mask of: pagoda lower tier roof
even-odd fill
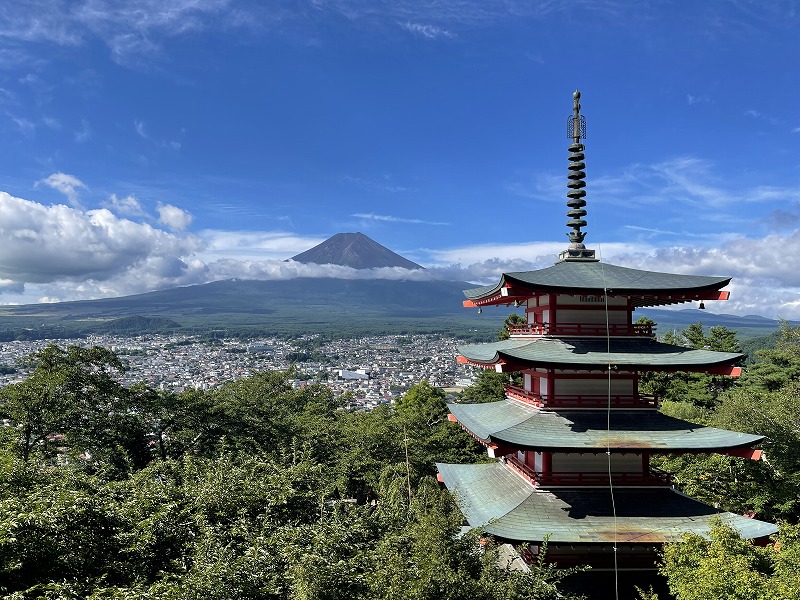
[[[505,362],[518,369],[536,367],[587,370],[607,369],[608,365],[635,370],[696,370],[708,367],[731,366],[742,358],[743,354],[694,349],[659,342],[649,338],[566,338],[541,337],[532,339],[515,338],[489,343],[459,346],[458,350],[467,361],[488,366]]]
[[[550,267],[533,271],[503,273],[498,284],[465,290],[464,294],[468,299],[478,302],[500,296],[502,288],[509,288],[512,296],[530,296],[535,293],[604,294],[619,296],[630,296],[634,306],[662,305],[688,301],[707,292],[719,290],[730,282],[730,277],[719,277],[675,274],[635,269],[594,261],[561,261]]]
[[[717,517],[736,530],[746,539],[758,538],[776,533],[778,528],[773,524],[718,510],[669,488],[649,489],[614,488],[612,497],[609,489],[587,489],[565,488],[547,490],[535,488],[501,462],[467,465],[437,463],[440,475],[469,524],[505,540],[532,542],[541,542],[549,535],[550,544],[638,543],[651,544],[680,541],[684,533],[690,532],[708,537],[712,520]]]
[[[461,425],[486,443],[494,443],[521,449],[556,452],[593,452],[609,450],[619,452],[644,451],[648,452],[721,451],[750,446],[764,440],[761,436],[702,426],[665,415],[655,410],[612,410],[610,414],[605,411],[545,411],[510,400],[477,404],[449,404],[448,408]]]

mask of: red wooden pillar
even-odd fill
[[[535,451],[525,450],[524,453],[525,460],[524,461],[525,465],[529,466],[530,468],[535,470]]]
[[[550,474],[552,471],[552,453],[542,451],[542,474]]]

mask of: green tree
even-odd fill
[[[510,327],[517,325],[523,325],[527,323],[526,318],[515,313],[512,313],[505,318],[502,329],[498,330],[497,339],[503,341],[501,340],[509,339],[510,335]]]
[[[512,382],[510,373],[499,373],[493,370],[486,369],[479,372],[475,382],[470,386],[464,389],[458,396],[459,403],[472,403],[493,402],[505,399],[505,386]]]
[[[710,375],[703,373],[681,372],[677,373],[651,373],[640,376],[641,391],[655,396],[665,402],[664,411],[675,410],[676,414],[693,412],[686,408],[681,408],[680,403],[688,403],[703,410],[711,409],[716,405],[721,394],[735,386],[736,382],[732,377]],[[734,331],[722,326],[711,327],[707,336],[701,323],[695,323],[680,332],[670,331],[662,336],[661,342],[701,350],[708,350],[720,352],[740,352],[740,346]]]
[[[57,447],[69,447],[74,454],[83,454],[95,462],[124,463],[128,459],[141,460],[144,453],[143,433],[129,407],[127,391],[114,376],[124,371],[122,363],[113,352],[97,346],[89,348],[70,346],[66,350],[52,344],[32,354],[22,363],[34,369],[23,382],[0,388],[0,414],[15,424],[18,435],[12,446],[25,462],[39,449],[42,457],[51,458]]]
[[[719,427],[766,436],[763,443],[764,455],[762,461],[744,461],[736,480],[732,482],[734,494],[730,496],[730,500],[741,499],[737,507],[756,511],[759,515],[772,519],[781,518],[796,521],[800,518],[800,500],[796,494],[800,486],[800,382],[793,382],[774,392],[767,392],[757,388],[741,387],[726,395],[713,415],[712,424]]]
[[[665,545],[661,571],[667,578],[670,591],[677,600],[770,600],[800,598],[800,580],[796,577],[800,564],[800,549],[797,526],[782,526],[776,546],[759,547],[747,540],[742,540],[733,529],[719,521],[712,527],[709,540],[694,534],[687,534],[681,543]]]
[[[773,349],[757,351],[753,362],[745,371],[742,378],[742,384],[770,391],[775,391],[793,382],[800,381],[800,326],[792,326],[786,321],[782,321],[778,341]]]

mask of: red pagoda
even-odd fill
[[[450,404],[451,418],[485,445],[496,462],[470,465],[438,464],[439,477],[454,495],[467,521],[501,541],[514,543],[531,559],[548,539],[547,561],[563,566],[588,563],[596,567],[653,568],[660,544],[679,540],[686,531],[706,535],[714,518],[720,518],[748,539],[763,539],[777,531],[776,525],[718,510],[674,490],[669,475],[650,466],[650,457],[657,454],[714,452],[758,460],[762,452],[753,448],[763,437],[702,426],[668,416],[658,411],[658,399],[639,392],[639,377],[650,372],[698,372],[738,377],[741,354],[685,348],[658,342],[650,325],[633,323],[633,312],[639,307],[727,299],[729,278],[672,274],[632,269],[603,263],[584,245],[585,209],[584,117],[580,115],[580,93],[576,91],[569,125],[568,208],[569,245],[554,266],[535,271],[504,273],[497,284],[465,291],[467,308],[510,304],[524,308],[528,323],[511,328],[509,340],[459,347],[461,363],[522,374],[523,386],[507,386],[505,400],[482,404]]]

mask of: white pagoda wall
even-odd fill
[[[606,321],[606,313],[608,316],[608,322],[611,324],[627,324],[627,311],[609,310],[607,314],[604,309],[596,310],[574,310],[558,308],[556,313],[557,317],[556,319],[557,323],[565,323],[569,324],[576,323],[586,324],[605,325]]]
[[[609,391],[609,381],[607,376],[601,376],[597,379],[555,379],[554,384],[554,392],[555,396],[564,395],[572,396],[577,395],[606,395]],[[616,379],[612,378],[611,381],[610,391],[611,395],[630,396],[634,395],[635,391],[634,386],[634,381],[630,379]]]
[[[603,454],[553,453],[552,458],[552,473],[567,472],[576,472],[595,473],[608,471],[608,455]],[[611,454],[611,460],[612,472],[622,472],[641,473],[643,468],[641,455],[629,454]]]

